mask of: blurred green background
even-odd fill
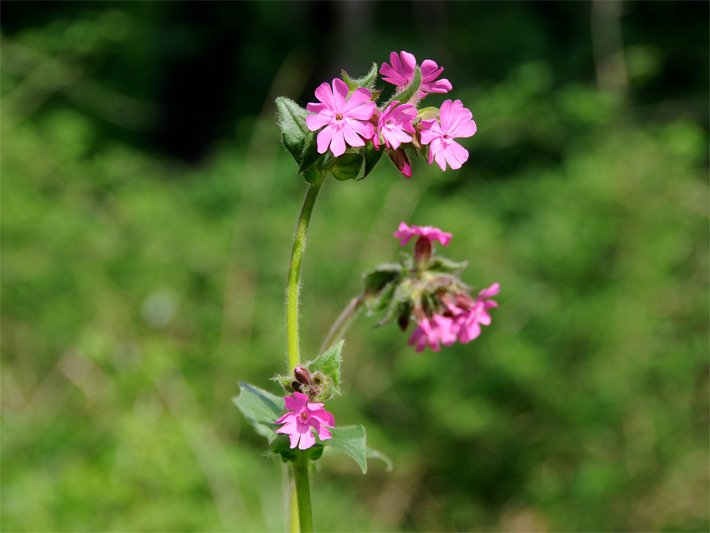
[[[272,99],[283,94],[305,104],[318,84],[346,68],[356,76],[400,49],[438,61],[478,123],[478,134],[464,142],[471,155],[463,170],[443,173],[420,162],[408,181],[385,161],[365,182],[327,183],[314,215],[303,275],[303,350],[312,355],[335,316],[359,287],[359,272],[398,254],[392,232],[400,221],[436,225],[455,234],[447,256],[472,261],[464,280],[479,288],[498,280],[503,288],[493,323],[475,343],[416,355],[396,327],[376,329],[362,316],[346,336],[345,395],[329,404],[340,424],[365,423],[370,444],[394,458],[393,473],[375,463],[366,477],[344,456],[323,457],[313,492],[318,530],[703,531],[708,530],[708,4],[703,2],[349,3],[5,2],[2,20],[2,501],[0,528],[6,531],[278,531],[284,528],[280,463],[263,455],[265,444],[246,424],[231,402],[240,379],[262,385],[285,365],[283,294],[290,240],[305,186],[278,138]]]

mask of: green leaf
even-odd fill
[[[319,158],[323,157],[323,154],[318,153],[317,148],[317,137],[316,132],[308,131],[303,141],[303,148],[299,168],[299,173],[302,173],[311,166],[314,165]]]
[[[356,426],[350,426],[336,427],[331,430],[332,438],[327,441],[327,445],[330,449],[344,453],[352,458],[359,466],[364,475],[367,471],[367,459],[366,432],[364,426],[360,425]]]
[[[384,149],[379,150],[375,149],[374,144],[368,143],[363,152],[364,160],[364,168],[363,175],[359,179],[363,179],[368,176],[377,164],[384,153]]]
[[[318,183],[322,182],[326,175],[324,171],[319,168],[320,165],[317,163],[310,166],[301,173],[305,180],[309,183]]]
[[[351,78],[345,70],[341,70],[341,76],[342,78],[348,86],[351,92],[359,87],[364,87],[370,90],[373,90],[377,77],[378,71],[378,67],[377,63],[373,63],[370,70],[365,76],[358,78]]]
[[[354,152],[347,152],[337,158],[330,170],[335,178],[339,180],[344,181],[357,178],[363,163],[363,158],[362,154]]]
[[[385,463],[385,467],[388,472],[393,469],[393,462],[388,456],[381,452],[375,449],[367,447],[366,450],[366,457],[369,459],[379,459]]]
[[[238,407],[249,423],[253,426],[257,433],[265,437],[271,443],[276,437],[274,423],[280,416],[284,410],[284,399],[255,386],[245,382],[239,382],[240,392],[239,396],[233,398],[233,402]]]
[[[332,382],[332,389],[329,396],[340,394],[340,383],[341,373],[342,351],[344,341],[341,340],[326,351],[319,355],[314,359],[305,364],[306,368],[313,374],[317,372],[321,372],[327,376]]]
[[[418,65],[416,66],[413,78],[409,85],[400,92],[393,95],[383,108],[383,109],[393,101],[398,101],[401,105],[410,101],[417,93],[421,84],[421,71]]]
[[[304,150],[304,142],[306,137],[309,132],[305,121],[307,114],[306,110],[301,107],[295,102],[285,97],[278,97],[275,101],[277,110],[278,124],[281,130],[283,144],[291,154],[297,163],[301,163]]]
[[[363,284],[365,293],[371,295],[375,295],[381,292],[388,284],[397,280],[402,274],[402,267],[400,264],[392,263],[387,263],[379,265],[374,269],[363,274]]]

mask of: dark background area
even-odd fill
[[[313,489],[316,528],[321,530],[700,531],[708,530],[708,4],[704,2],[598,2],[3,2],[2,7],[2,402],[2,529],[9,531],[276,531],[284,528],[279,467],[230,402],[240,379],[264,386],[284,365],[283,293],[289,245],[304,187],[278,137],[272,100],[281,94],[306,104],[318,84],[345,69],[356,76],[400,49],[437,61],[478,123],[478,134],[464,141],[471,158],[460,171],[443,173],[419,160],[409,181],[384,163],[364,182],[327,183],[316,207],[303,274],[303,350],[313,352],[338,312],[358,289],[361,272],[398,254],[392,232],[401,220],[454,232],[447,257],[472,261],[463,279],[478,289],[499,280],[501,306],[479,340],[467,345],[417,356],[396,328],[375,328],[361,316],[346,337],[344,396],[328,405],[340,424],[365,423],[370,444],[395,460],[392,473],[374,462],[365,478],[346,458],[324,456]]]

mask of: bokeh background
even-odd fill
[[[703,2],[597,2],[550,3],[182,2],[4,2],[2,8],[2,506],[2,531],[278,531],[284,528],[280,463],[264,455],[265,446],[231,403],[240,379],[262,385],[284,366],[283,294],[290,240],[305,186],[278,138],[272,100],[285,94],[305,105],[317,85],[345,68],[356,76],[400,49],[437,60],[480,126],[476,136],[463,142],[472,154],[464,169],[442,173],[419,161],[408,181],[385,161],[365,182],[328,182],[316,206],[303,275],[303,350],[313,354],[334,317],[358,289],[360,272],[398,254],[392,232],[400,221],[436,225],[455,234],[447,256],[472,261],[464,279],[478,288],[499,280],[503,290],[493,324],[473,343],[419,356],[406,346],[406,335],[361,317],[346,336],[345,395],[329,405],[340,423],[364,423],[370,444],[394,458],[392,473],[375,463],[364,478],[347,457],[323,457],[314,489],[316,527],[324,531],[404,530],[599,531],[706,531],[708,527],[708,4]]]

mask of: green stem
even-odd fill
[[[303,533],[309,533],[313,532],[312,510],[311,505],[308,454],[301,452],[293,463],[293,471],[295,484],[297,495],[297,502],[300,532]]]
[[[343,337],[349,328],[361,307],[364,302],[364,295],[360,295],[352,299],[341,313],[331,327],[323,341],[320,348],[319,353],[323,353],[335,343]]]
[[[288,365],[291,372],[300,362],[299,333],[299,308],[300,274],[302,259],[305,248],[307,232],[311,216],[321,183],[314,183],[309,185],[298,221],[292,247],[289,268],[286,299],[286,322]],[[301,453],[298,458],[293,464],[293,480],[291,484],[290,505],[290,528],[293,533],[305,533],[313,531],[308,466],[308,456]]]
[[[286,304],[287,349],[289,369],[292,371],[300,363],[298,310],[299,304],[299,282],[302,258],[305,247],[307,232],[311,215],[321,184],[315,183],[310,185],[306,194],[296,229],[292,249],[288,277]]]

